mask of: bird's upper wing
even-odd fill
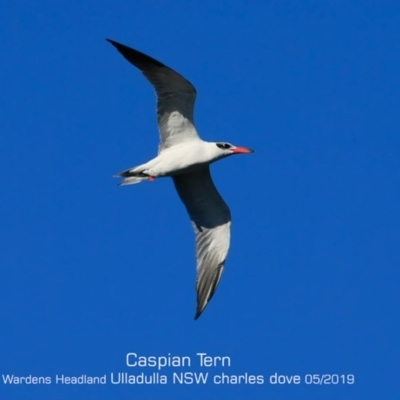
[[[222,274],[230,243],[230,231],[231,219],[230,210],[218,192],[211,178],[209,167],[207,166],[199,170],[185,174],[179,175],[173,177],[174,183],[178,193],[186,208],[192,221],[196,236],[197,280],[196,286],[197,294],[197,308],[195,319],[198,318],[212,297],[216,290]]]
[[[136,50],[107,38],[127,60],[138,68],[150,82],[154,86],[157,96],[157,113],[160,136],[160,152],[163,148],[167,148],[182,142],[198,139],[198,135],[194,125],[194,107],[196,96],[196,91],[193,85],[181,75],[158,61]]]

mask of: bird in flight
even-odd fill
[[[226,142],[206,142],[199,137],[194,124],[194,107],[196,96],[196,90],[192,84],[177,72],[151,57],[129,47],[112,40],[106,39],[131,63],[141,71],[154,87],[157,95],[157,115],[160,137],[160,142],[157,156],[146,163],[123,171],[116,176],[124,178],[119,185],[128,185],[163,177],[172,177],[176,189],[181,200],[185,206],[192,222],[196,238],[197,278],[196,282],[197,304],[195,319],[199,317],[215,293],[223,271],[230,244],[230,234],[231,216],[229,208],[217,190],[212,180],[209,165],[216,161],[234,154],[254,153],[248,148],[235,146]]]

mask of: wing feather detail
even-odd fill
[[[124,45],[109,39],[105,39],[109,42],[122,54],[124,58],[139,69],[155,88],[157,99],[157,116],[160,134],[160,146],[159,151],[185,141],[200,140],[194,124],[194,108],[197,92],[193,85],[181,75],[157,60],[143,53]]]
[[[231,216],[229,208],[217,190],[212,180],[208,165],[196,171],[172,177],[177,191],[189,214],[195,232],[196,240],[197,278],[196,282],[197,300],[197,307],[195,319],[199,317],[213,296],[219,284],[223,271],[230,244],[230,234]]]

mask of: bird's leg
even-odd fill
[[[149,180],[150,182],[154,182],[155,178],[156,177],[150,176],[149,175]]]

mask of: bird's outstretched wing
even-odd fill
[[[199,139],[197,132],[194,125],[194,107],[196,96],[196,91],[193,85],[181,75],[153,58],[129,47],[109,39],[105,39],[116,47],[119,52],[131,63],[139,69],[155,88],[157,99],[157,115],[160,134],[160,150],[167,148],[182,142]]]
[[[212,180],[209,167],[207,166],[199,170],[185,174],[174,176],[173,178],[176,189],[189,214],[192,221],[196,236],[197,280],[196,284],[197,296],[197,308],[195,319],[197,319],[203,311],[215,292],[221,277],[228,252],[230,243],[230,231],[231,219],[230,210],[218,192]]]

